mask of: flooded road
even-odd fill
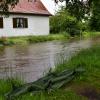
[[[0,79],[4,78],[15,77],[13,78],[18,78],[26,82],[29,82],[34,81],[39,78],[43,76],[44,74],[48,72],[48,71],[51,67],[55,67],[56,64],[62,62],[61,59],[62,57],[68,59],[77,52],[81,49],[90,47],[92,44],[92,40],[80,40],[76,41],[71,41],[67,42],[63,41],[55,41],[43,43],[39,43],[27,45],[19,45],[8,47],[0,48]]]

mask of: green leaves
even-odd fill
[[[9,12],[9,8],[11,5],[11,8],[14,8],[15,6],[19,1],[20,0],[2,0],[4,1],[0,2],[0,11],[2,11],[2,14],[7,14]]]
[[[94,0],[86,0],[88,1],[80,0],[55,0],[56,3],[65,1],[66,7],[66,11],[67,9],[69,13],[73,16],[77,18],[77,20],[81,21],[81,20],[85,18],[85,14],[90,14],[90,9],[91,11],[90,7],[91,9],[91,5],[93,1]]]

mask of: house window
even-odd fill
[[[36,2],[36,0],[35,0],[28,0],[28,2],[33,2],[31,1]]]
[[[13,18],[13,28],[28,28],[28,22],[27,18]]]
[[[0,17],[0,28],[3,28],[3,17]]]

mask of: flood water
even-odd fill
[[[39,78],[43,76],[43,75],[49,71],[49,69],[55,67],[57,64],[62,62],[61,59],[64,58],[68,59],[77,52],[81,49],[90,47],[92,44],[92,40],[80,40],[76,41],[66,41],[68,42],[62,41],[54,41],[50,42],[40,43],[25,45],[18,45],[1,48],[0,46],[0,79],[8,78],[11,77],[18,78],[26,82],[29,82],[34,81]]]

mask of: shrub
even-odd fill
[[[51,17],[50,20],[50,32],[53,33],[60,33],[64,31],[69,33],[71,36],[75,35],[79,35],[80,33],[80,29],[81,29],[79,25],[78,26],[79,23],[76,18],[68,14],[68,12],[64,10],[61,10],[61,11],[56,14],[56,15]]]
[[[81,31],[75,28],[69,28],[71,29],[67,30],[71,36],[75,36],[75,35],[79,36],[81,32]]]

